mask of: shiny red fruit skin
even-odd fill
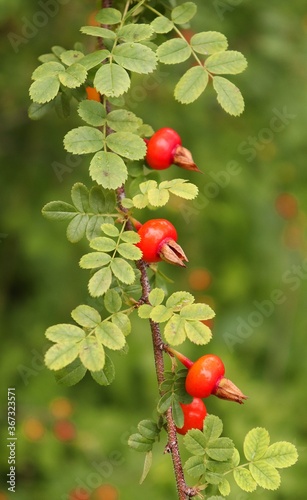
[[[199,358],[192,366],[189,370],[186,379],[185,387],[187,392],[192,396],[200,398],[204,398],[213,393],[219,381],[225,375],[225,368],[223,362],[218,356],[212,354],[208,354]]]
[[[177,433],[184,435],[191,429],[196,429],[203,430],[203,422],[207,414],[207,412],[204,402],[199,398],[194,398],[192,402],[188,404],[184,404],[180,403],[180,405],[183,411],[184,417],[184,425],[180,428],[176,428]]]
[[[177,132],[170,128],[165,127],[160,129],[156,132],[153,135],[149,140],[147,146],[146,160],[149,166],[154,169],[158,170],[162,170],[167,168],[172,165],[176,148],[182,144],[181,139]]]
[[[141,239],[136,245],[142,251],[143,255],[143,260],[149,263],[157,262],[162,260],[159,255],[159,253],[161,246],[171,240],[177,241],[177,232],[175,228],[168,220],[164,219],[153,219],[144,223],[139,230],[138,233]]]

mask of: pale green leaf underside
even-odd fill
[[[125,93],[129,89],[130,85],[130,78],[126,70],[119,65],[112,63],[102,65],[96,73],[94,80],[94,86],[102,95],[106,95],[108,97],[117,97]]]
[[[201,32],[193,35],[190,41],[191,45],[195,52],[206,55],[227,50],[228,45],[227,38],[221,33],[213,31],[206,32]]]
[[[107,152],[99,151],[94,156],[90,164],[90,175],[92,179],[102,186],[107,189],[115,189],[121,186],[126,180],[128,176],[127,168],[123,160],[116,154],[111,152]]]
[[[193,2],[186,2],[176,7],[172,10],[171,17],[173,22],[180,25],[188,23],[195,15],[197,11],[197,7],[195,3]]]
[[[164,16],[160,16],[156,18],[151,22],[151,25],[155,32],[159,34],[167,33],[172,30],[174,26],[173,22]]]
[[[103,346],[99,343],[95,337],[91,336],[83,340],[81,347],[79,356],[84,366],[89,370],[94,372],[102,370],[104,366],[105,362],[105,354]]]
[[[64,146],[67,151],[78,155],[91,153],[99,151],[103,147],[103,143],[104,137],[102,133],[95,128],[87,126],[83,126],[70,130],[64,138]]]
[[[249,492],[253,492],[257,488],[257,484],[255,480],[253,478],[250,471],[248,469],[240,468],[242,469],[238,469],[234,470],[233,475],[236,482],[239,487],[244,491]]]
[[[247,66],[247,62],[244,56],[240,52],[234,51],[226,51],[222,52],[218,52],[210,56],[206,61],[206,67],[209,72],[215,74],[237,74],[243,72]]]
[[[194,102],[203,92],[208,84],[209,76],[206,70],[201,66],[197,66],[192,68],[191,68],[184,74],[176,85],[174,95],[176,99],[180,102],[184,104],[188,104]]]
[[[29,93],[32,100],[37,103],[42,104],[49,102],[57,96],[60,86],[60,82],[57,76],[49,76],[51,77],[42,78],[38,80],[34,81],[30,87]]]
[[[224,77],[214,76],[213,79],[213,86],[217,94],[217,99],[219,103],[224,110],[231,115],[236,116],[240,115],[244,110],[244,100],[240,91],[236,86]]]
[[[175,64],[180,63],[186,60],[190,57],[191,53],[191,49],[188,43],[184,40],[180,38],[174,38],[163,43],[158,47],[157,51],[157,55],[160,62],[166,64]]]
[[[144,74],[151,73],[155,69],[157,62],[155,53],[148,47],[139,43],[123,43],[122,45],[117,45],[113,52],[113,56],[115,61],[121,66],[128,70],[133,71],[137,73]]]

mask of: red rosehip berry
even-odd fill
[[[189,394],[195,397],[199,397],[204,398],[213,393],[218,383],[225,373],[225,368],[223,362],[218,356],[211,354],[207,354],[198,359],[189,370],[186,379],[186,389]]]
[[[151,263],[158,262],[162,260],[185,267],[184,261],[188,261],[181,247],[177,243],[177,232],[174,226],[167,219],[153,219],[144,223],[138,231],[138,233],[141,239],[136,245],[142,252],[144,261]]]
[[[158,170],[165,170],[173,164],[189,170],[199,171],[198,167],[195,165],[190,151],[183,147],[181,139],[178,133],[174,130],[172,128],[164,127],[155,132],[149,140],[146,140],[147,146],[146,161],[151,168]]]
[[[180,403],[180,405],[183,411],[184,417],[184,425],[180,428],[176,427],[177,432],[180,434],[185,435],[189,430],[193,429],[197,429],[202,430],[203,428],[203,423],[205,418],[207,414],[206,406],[200,398],[194,398],[192,402],[188,404],[184,404]]]

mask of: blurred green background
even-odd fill
[[[263,496],[269,500],[306,499],[306,481],[307,393],[306,389],[307,213],[306,124],[307,112],[307,13],[305,0],[197,1],[198,14],[192,24],[192,31],[217,30],[228,36],[230,49],[243,51],[250,65],[243,74],[231,79],[242,89],[247,108],[240,118],[232,118],[220,109],[211,88],[192,106],[181,106],[173,100],[172,91],[185,66],[162,66],[153,78],[138,78],[127,102],[128,106],[156,129],[166,125],[177,129],[204,174],[177,172],[174,167],[161,175],[186,177],[199,186],[200,196],[193,202],[186,203],[173,199],[167,207],[152,214],[138,214],[141,221],[153,216],[169,218],[178,228],[179,240],[190,260],[186,271],[162,264],[160,268],[175,280],[169,291],[187,290],[195,294],[197,300],[209,302],[216,311],[212,341],[208,348],[200,349],[187,343],[181,349],[194,360],[202,351],[216,353],[224,359],[228,375],[250,398],[243,407],[212,398],[207,399],[207,410],[223,418],[225,432],[241,451],[244,434],[253,426],[267,427],[273,440],[289,440],[297,445],[300,457],[296,466],[282,471],[282,487],[276,491],[246,495],[234,488],[231,497],[241,500]],[[54,199],[69,200],[70,187],[78,180],[90,186],[87,157],[77,161],[65,153],[61,142],[68,129],[81,123],[75,115],[62,121],[53,113],[37,123],[27,118],[28,89],[38,56],[56,44],[70,49],[75,41],[86,41],[79,31],[95,7],[95,1],[58,1],[52,15],[41,15],[48,1],[0,0],[1,46],[1,211],[0,218],[1,288],[0,294],[1,326],[1,448],[0,463],[3,478],[7,474],[6,411],[7,387],[16,387],[18,432],[17,453],[17,493],[9,495],[3,481],[0,500],[59,500],[102,500],[177,499],[170,457],[163,454],[164,442],[158,445],[154,454],[154,465],[145,483],[139,486],[143,456],[129,449],[125,442],[139,420],[151,417],[157,397],[157,390],[149,330],[136,320],[129,341],[129,356],[112,356],[118,373],[111,387],[101,388],[87,375],[78,385],[68,389],[57,385],[52,374],[43,367],[43,355],[48,346],[43,331],[52,324],[69,321],[72,308],[87,301],[87,273],[78,268],[78,260],[87,248],[85,243],[70,245],[65,238],[65,225],[47,222],[41,215],[41,206]],[[72,492],[81,487],[88,492],[77,496]]]

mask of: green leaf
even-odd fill
[[[115,132],[115,133],[108,135],[106,139],[106,143],[109,148],[116,153],[129,159],[134,160],[142,159],[146,154],[146,145],[143,139],[136,135],[130,132]]]
[[[206,442],[215,441],[219,438],[222,433],[223,429],[223,425],[222,420],[218,417],[214,415],[207,415],[205,420],[204,421],[204,426],[203,431]]]
[[[119,328],[114,324],[109,321],[104,321],[98,325],[95,329],[95,334],[99,342],[100,342],[108,348],[114,350],[119,350],[123,348],[126,343],[125,337]]]
[[[207,32],[201,32],[196,34],[191,37],[190,43],[195,52],[202,54],[213,54],[219,52],[226,51],[228,46],[228,42],[226,37],[221,33],[214,31],[209,31]]]
[[[167,342],[172,345],[178,345],[182,343],[186,338],[185,325],[185,320],[182,320],[178,315],[174,315],[168,322],[165,327],[164,330],[164,336]]]
[[[218,485],[219,492],[224,496],[228,496],[229,495],[231,490],[229,482],[224,478]]]
[[[168,321],[171,317],[172,317],[173,313],[172,309],[170,309],[163,305],[158,305],[153,308],[151,312],[150,317],[154,322],[160,323]]]
[[[233,475],[236,482],[239,487],[244,491],[249,492],[253,492],[257,488],[257,484],[255,480],[253,478],[250,471],[244,468],[238,468],[233,471]]]
[[[83,255],[80,260],[79,264],[82,269],[93,269],[97,268],[102,267],[110,263],[111,259],[110,255],[107,254],[102,252],[90,252],[90,253]]]
[[[209,457],[215,460],[219,461],[223,461],[231,459],[232,455],[233,455],[234,445],[231,439],[224,437],[220,437],[214,441],[210,441],[207,446],[207,453]]]
[[[83,339],[85,335],[84,331],[80,328],[74,325],[68,324],[58,324],[50,327],[46,330],[45,335],[47,338],[53,342],[57,342],[62,343],[62,342],[71,343],[75,343]]]
[[[173,181],[169,182],[170,181],[161,182],[160,184],[160,188],[165,187],[173,194],[182,198],[191,200],[192,199],[193,199],[197,196],[198,192],[198,187],[184,179],[174,179]],[[168,186],[166,185],[169,184]]]
[[[145,195],[140,194],[133,197],[133,205],[137,208],[141,209],[147,207],[148,203],[148,198],[147,194]]]
[[[186,2],[176,7],[172,10],[171,17],[173,22],[180,25],[188,23],[195,15],[197,11],[197,7],[195,3],[193,2]]]
[[[119,235],[119,231],[117,227],[113,224],[108,223],[104,223],[101,227],[102,231],[107,235],[113,237],[118,237]]]
[[[191,304],[183,307],[180,312],[180,316],[183,318],[190,320],[205,320],[213,318],[215,315],[214,311],[213,311],[209,305],[202,303],[198,303],[194,304]]]
[[[113,205],[112,207],[107,207],[107,198],[106,200],[107,193],[99,186],[93,186],[90,191],[89,200],[90,206],[94,213],[102,213],[110,211],[110,213],[113,209]]]
[[[65,342],[61,342],[61,344],[55,344],[46,352],[45,357],[45,363],[47,367],[51,370],[59,370],[63,368],[73,362],[77,357],[79,353],[80,348],[80,344],[78,343]]]
[[[142,452],[147,452],[151,450],[153,445],[153,441],[146,438],[140,434],[136,433],[131,435],[128,440],[128,444],[129,446],[137,451]]]
[[[64,52],[63,52],[60,57],[61,61],[68,66],[70,66],[77,62],[84,57],[84,56],[83,52],[76,50],[68,50]]]
[[[71,220],[67,228],[66,233],[67,239],[72,243],[76,243],[82,239],[84,237],[89,218],[88,215],[77,214],[72,220]]]
[[[163,206],[166,205],[169,199],[169,194],[168,190],[164,189],[158,189],[154,188],[156,189],[150,189],[148,192],[148,201],[152,206],[157,207]]]
[[[155,68],[157,63],[156,56],[154,51],[148,47],[139,43],[123,43],[116,46],[113,52],[113,56],[115,61],[121,66],[131,71],[142,74],[147,74],[152,72]]]
[[[156,306],[161,304],[163,302],[165,295],[164,291],[163,290],[159,288],[156,288],[152,290],[151,291],[149,294],[149,301],[152,306]]]
[[[119,293],[112,289],[111,289],[106,292],[106,293],[104,297],[104,305],[108,312],[112,313],[116,313],[117,312],[121,309],[122,303],[121,297],[120,297]]]
[[[110,127],[115,131],[124,131],[128,132],[133,130],[137,130],[140,124],[140,119],[133,113],[124,109],[119,109],[110,112],[107,116],[107,122]]]
[[[103,346],[99,343],[95,337],[91,336],[83,340],[79,355],[80,359],[85,367],[92,372],[99,371],[104,368],[105,360],[105,352]]]
[[[85,185],[79,182],[74,184],[71,190],[71,194],[72,202],[79,212],[85,212],[89,211],[89,192]]]
[[[212,335],[210,328],[199,321],[186,321],[185,324],[185,331],[187,336],[190,341],[198,345],[205,345],[211,341]]]
[[[87,370],[82,364],[79,359],[75,359],[72,363],[61,369],[55,372],[55,378],[58,384],[68,387],[72,386],[78,383],[85,375]]]
[[[90,166],[90,175],[92,179],[102,186],[107,189],[115,189],[119,187],[124,184],[128,176],[127,168],[123,160],[116,154],[109,152],[99,151],[101,152],[96,153],[91,161]]]
[[[100,23],[106,25],[112,25],[120,23],[122,16],[121,12],[119,10],[112,8],[103,8],[96,14],[95,19]]]
[[[42,118],[52,109],[53,105],[53,103],[47,103],[41,104],[34,102],[32,102],[29,107],[28,110],[28,117],[32,120],[38,120]]]
[[[92,377],[99,385],[106,386],[110,385],[113,381],[115,377],[115,370],[114,365],[112,361],[108,355],[105,355],[105,363],[103,369],[96,371],[91,372]]]
[[[269,446],[262,458],[266,460],[266,462],[274,467],[279,468],[284,468],[289,467],[296,463],[298,456],[297,450],[295,446],[291,443],[283,441],[277,442]]]
[[[126,242],[135,244],[139,242],[140,241],[140,237],[136,232],[132,231],[125,231],[121,236],[121,240]]]
[[[91,217],[87,225],[86,232],[86,236],[89,241],[97,237],[101,234],[101,223],[106,219],[100,215],[94,215],[96,216],[91,216]]]
[[[96,272],[91,278],[89,282],[89,291],[91,296],[93,297],[97,297],[101,296],[110,288],[112,280],[112,274],[110,269],[109,267],[107,268],[103,268]]]
[[[71,312],[71,314],[72,318],[80,325],[86,328],[93,328],[96,326],[101,322],[101,317],[98,311],[92,307],[87,305],[81,305],[77,307]]]
[[[209,76],[206,70],[201,66],[197,66],[191,68],[184,74],[176,85],[174,94],[175,98],[180,102],[184,104],[188,104],[193,102],[202,94],[205,89],[207,85],[209,80]]]
[[[82,126],[71,130],[65,135],[64,140],[64,146],[67,151],[77,155],[92,153],[101,150],[103,146],[104,137],[102,133],[95,128],[87,126]]]
[[[214,76],[213,79],[213,87],[217,94],[217,99],[219,103],[224,110],[231,115],[235,116],[239,116],[244,110],[244,100],[240,91],[236,86],[224,77]]]
[[[193,295],[188,292],[181,291],[173,293],[166,301],[166,306],[170,308],[172,307],[174,311],[179,311],[185,306],[193,303],[195,299],[194,299]]]
[[[142,484],[145,480],[149,472],[152,465],[152,452],[151,450],[146,452],[144,464],[142,475],[140,480],[140,484]]]
[[[119,312],[112,315],[112,323],[114,323],[122,332],[126,337],[131,331],[131,323],[129,317],[125,314],[121,312]]]
[[[210,56],[206,61],[206,68],[210,73],[217,74],[237,74],[243,72],[247,66],[247,62],[245,58],[242,53],[235,51],[226,51],[222,52],[218,52]]]
[[[101,126],[105,124],[106,118],[106,112],[104,106],[100,103],[96,101],[90,100],[84,100],[79,103],[78,112],[79,116],[87,123],[95,127]]]
[[[65,68],[61,63],[57,62],[47,62],[37,67],[34,71],[32,75],[32,80],[37,80],[56,76],[63,71],[65,71]]]
[[[178,400],[174,399],[172,403],[172,412],[173,418],[175,423],[178,428],[182,428],[184,424],[184,416],[183,411]]]
[[[129,89],[130,85],[130,78],[126,70],[119,65],[112,63],[101,65],[96,74],[93,82],[95,87],[102,95],[106,95],[108,97],[117,97],[125,93]]]
[[[212,472],[216,474],[223,475],[227,472],[230,472],[233,468],[231,460],[221,461],[206,459],[206,464],[208,471]]]
[[[170,32],[174,27],[174,23],[164,16],[160,16],[156,18],[151,22],[151,25],[154,31],[159,34],[162,34]]]
[[[135,274],[133,269],[131,265],[123,259],[121,258],[115,258],[111,263],[111,267],[112,271],[117,278],[122,282],[126,284],[131,284],[134,282],[135,278]]]
[[[238,450],[236,449],[234,449],[233,455],[231,460],[232,462],[232,464],[233,468],[237,467],[240,463],[240,455]]]
[[[60,82],[57,76],[51,76],[49,77],[42,78],[33,82],[30,87],[29,92],[30,96],[33,101],[37,103],[42,104],[49,102],[56,97],[59,91],[60,87]]]
[[[100,38],[115,40],[116,36],[114,32],[114,31],[102,27],[94,26],[84,26],[80,28],[81,33],[92,36]]]
[[[140,421],[137,427],[140,434],[144,437],[148,439],[154,440],[158,437],[159,433],[159,430],[157,425],[154,421],[150,420],[143,420],[141,421]]]
[[[142,304],[138,309],[138,316],[142,319],[149,319],[152,310],[152,306],[148,304]]]
[[[54,54],[59,58],[60,58],[61,54],[64,52],[66,52],[66,49],[60,46],[53,46],[51,49]]]
[[[100,252],[109,252],[115,250],[116,246],[116,244],[114,240],[108,237],[98,237],[91,240],[90,244],[91,248]]]
[[[85,82],[87,75],[87,71],[84,66],[78,63],[75,63],[67,68],[64,72],[59,73],[58,77],[61,83],[66,87],[74,89],[79,87]]]
[[[76,216],[76,208],[72,205],[65,202],[59,201],[53,201],[48,203],[43,207],[42,212],[43,216],[50,220],[54,220],[63,221],[70,220]]]
[[[200,430],[196,429],[191,429],[184,437],[184,444],[187,450],[192,454],[198,456],[204,456],[206,452],[206,448],[207,442],[204,435],[203,434]]]
[[[259,460],[249,464],[249,469],[253,478],[259,486],[265,489],[272,490],[276,490],[280,485],[280,475],[276,469],[271,465],[264,460]]]
[[[188,43],[184,40],[180,38],[174,38],[163,43],[158,47],[157,51],[157,55],[160,62],[166,64],[175,64],[180,63],[186,60],[190,57],[191,53],[191,49]]]
[[[110,55],[110,51],[104,49],[102,50],[95,51],[89,54],[88,54],[78,61],[80,62],[78,63],[85,67],[86,70],[89,70],[97,66],[97,65],[101,65],[104,60]]]
[[[258,460],[258,459],[262,458],[268,449],[270,441],[270,437],[268,432],[265,428],[257,427],[248,432],[245,438],[243,446],[244,452],[245,457],[250,461]]]
[[[118,246],[117,250],[120,255],[126,259],[133,260],[140,260],[142,257],[142,251],[137,247],[133,244],[129,243],[122,243]]]
[[[174,396],[173,395],[171,392],[168,392],[164,394],[160,399],[157,406],[157,410],[160,414],[164,414],[172,404]]]
[[[191,456],[186,462],[184,466],[184,468],[189,475],[194,478],[198,478],[203,475],[206,471],[206,467],[204,463],[204,459],[203,456]]]
[[[150,25],[146,24],[139,23],[137,24],[128,24],[120,28],[117,33],[118,37],[126,42],[137,42],[148,39],[153,35],[154,31]]]

